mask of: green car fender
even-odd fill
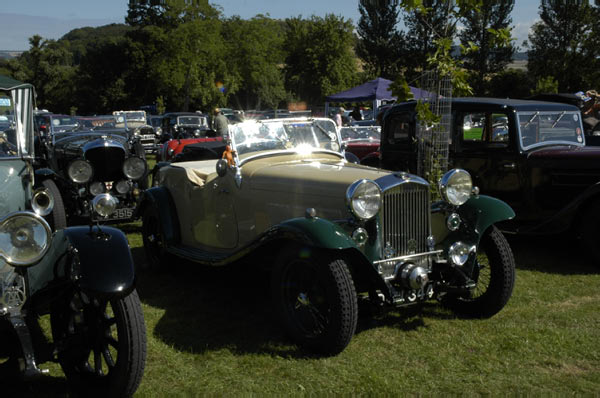
[[[515,213],[509,205],[498,199],[484,195],[472,196],[465,204],[460,207],[458,212],[462,218],[468,220],[474,231],[480,238],[489,227],[497,222],[511,219],[515,217]]]
[[[321,248],[328,249],[341,249],[357,248],[356,244],[344,229],[339,225],[328,220],[320,218],[294,218],[283,222],[273,227],[268,233],[275,235],[279,238],[286,238],[295,240]]]

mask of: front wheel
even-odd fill
[[[275,307],[288,334],[300,345],[314,352],[325,355],[335,355],[344,350],[353,336],[356,328],[358,313],[357,296],[352,278],[346,262],[341,258],[316,248],[291,246],[283,249],[277,260],[272,275],[272,294]]]
[[[43,187],[47,189],[54,199],[54,206],[51,213],[47,216],[45,218],[48,222],[52,230],[55,231],[66,228],[67,224],[67,220],[66,215],[64,204],[61,193],[56,184],[52,179],[46,179],[42,181]]]
[[[164,238],[157,208],[153,204],[148,204],[144,209],[142,215],[142,238],[148,266],[152,269],[159,269],[165,261],[167,257]]]
[[[477,318],[485,318],[490,317],[499,312],[507,303],[512,294],[515,280],[515,263],[512,251],[506,239],[496,227],[492,226],[483,234],[477,253],[477,261],[471,278],[477,283],[475,288],[468,296],[461,296],[449,295],[445,297],[445,304],[459,314]]]
[[[146,356],[146,335],[143,315],[140,300],[135,290],[127,296],[108,300],[93,299],[80,292],[74,292],[60,305],[55,306],[51,314],[51,323],[53,338],[59,350],[58,359],[72,390],[76,396],[123,397],[131,397],[140,384],[144,369]]]

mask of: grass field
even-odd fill
[[[512,394],[597,395],[600,391],[600,349],[598,345],[600,325],[600,266],[580,254],[575,243],[560,237],[549,239],[509,239],[517,262],[517,279],[513,296],[505,309],[491,319],[483,320],[460,319],[433,302],[418,308],[391,312],[375,317],[361,315],[356,335],[346,350],[336,357],[322,358],[311,356],[293,346],[283,333],[270,305],[268,275],[257,270],[259,264],[242,263],[226,268],[205,268],[182,262],[174,262],[164,271],[151,271],[144,268],[145,261],[138,222],[121,226],[127,234],[138,270],[137,286],[143,304],[148,336],[148,357],[144,378],[136,396],[143,397],[258,394],[352,394],[371,395],[394,394]],[[26,386],[21,395],[35,397],[66,396],[66,383],[59,366],[43,364],[52,374]]]

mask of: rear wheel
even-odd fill
[[[479,318],[491,317],[502,309],[507,303],[512,294],[515,278],[515,264],[512,251],[506,239],[496,227],[492,225],[482,237],[477,253],[477,263],[474,268],[473,274],[469,277],[477,283],[475,288],[468,296],[461,296],[449,295],[445,297],[445,303],[458,314]]]
[[[135,290],[127,296],[110,300],[90,299],[85,294],[76,291],[61,305],[55,307],[51,315],[52,334],[55,342],[60,349],[58,359],[72,390],[77,396],[118,397],[131,397],[140,384],[144,369],[146,356],[146,335],[143,315],[140,300]]]
[[[303,347],[320,354],[335,355],[344,350],[353,336],[356,328],[358,313],[357,297],[353,281],[346,262],[339,257],[311,247],[288,246],[281,251],[272,274],[272,293],[274,304],[286,330],[293,340]]]

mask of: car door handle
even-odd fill
[[[516,168],[516,164],[514,163],[505,163],[507,164],[503,164],[503,168],[507,169],[511,169],[511,170]]]

